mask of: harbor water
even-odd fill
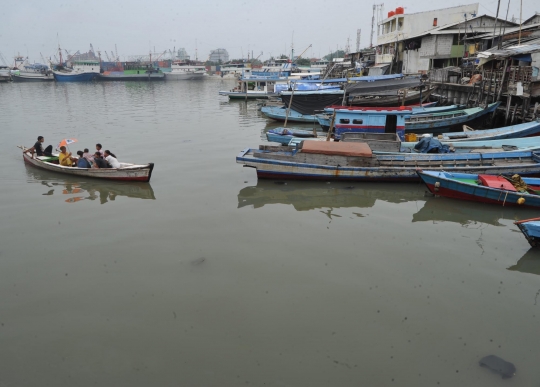
[[[540,252],[531,249],[513,221],[538,216],[537,210],[498,207],[426,196],[422,184],[391,184],[258,181],[254,170],[234,163],[240,150],[265,142],[264,130],[278,126],[262,117],[255,101],[229,101],[217,92],[234,88],[234,81],[208,79],[203,81],[144,83],[0,84],[0,150],[4,157],[0,171],[0,386],[392,386],[534,386],[540,379],[540,276]],[[25,166],[18,145],[32,146],[40,134],[53,146],[65,137],[79,140],[69,148],[73,152],[100,143],[125,162],[156,163],[150,184],[133,184],[74,178]],[[480,358],[493,354],[516,365],[516,375],[509,381],[479,365]]]

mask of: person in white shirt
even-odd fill
[[[105,159],[109,164],[111,167],[112,168],[120,168],[121,166],[115,155],[110,152],[109,150],[106,150],[104,151]]]

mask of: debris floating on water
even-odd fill
[[[502,379],[510,378],[514,376],[516,371],[516,367],[511,363],[504,360],[494,355],[490,355],[483,358],[479,361],[479,366],[486,367],[490,369],[494,372],[501,375]]]

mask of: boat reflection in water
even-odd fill
[[[500,220],[514,221],[526,218],[526,214],[531,215],[531,209],[512,207],[496,207],[487,204],[436,197],[425,197],[426,202],[423,207],[413,215],[413,222],[451,222],[458,223],[466,227],[473,227],[485,224],[504,227]]]
[[[143,199],[156,199],[150,183],[134,182],[113,182],[96,179],[80,180],[82,179],[72,176],[63,176],[61,177],[57,174],[27,166],[26,167],[27,178],[29,183],[41,182],[46,191],[41,195],[67,195],[62,197],[66,203],[75,203],[84,200],[89,200],[98,201],[102,204],[115,200],[118,196]]]
[[[373,207],[376,201],[380,200],[392,203],[400,203],[409,201],[424,200],[424,188],[420,185],[415,184],[411,185],[379,183],[333,183],[329,184],[318,182],[307,182],[259,180],[256,186],[249,186],[241,189],[238,195],[238,208],[250,206],[256,209],[271,204],[282,204],[291,205],[298,211],[307,211],[315,209],[328,208],[334,209],[339,208],[348,208],[352,207],[365,208]]]
[[[525,254],[516,264],[512,266],[507,268],[507,270],[514,271],[518,271],[523,273],[527,273],[531,274],[540,275],[540,250],[537,248],[530,248]]]

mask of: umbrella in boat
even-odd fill
[[[62,146],[68,146],[73,143],[77,142],[79,140],[72,138],[67,138],[69,139],[64,139],[58,144],[58,148]]]

